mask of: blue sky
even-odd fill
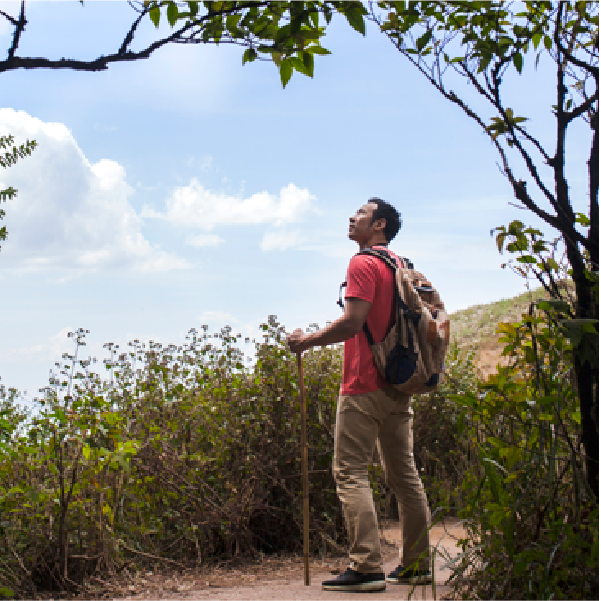
[[[72,345],[65,333],[80,326],[89,330],[87,354],[104,358],[103,343],[114,342],[124,348],[132,338],[181,344],[188,330],[206,324],[214,331],[227,324],[246,336],[258,336],[259,324],[275,313],[288,330],[338,318],[337,291],[356,246],[346,238],[348,218],[372,195],[387,199],[401,211],[404,226],[390,248],[408,258],[433,281],[450,311],[519,294],[525,282],[500,267],[502,262],[489,231],[516,218],[540,226],[534,217],[509,205],[514,198],[496,163],[498,159],[487,138],[455,107],[451,105],[372,27],[364,38],[336,17],[323,42],[333,55],[317,58],[313,80],[296,73],[284,91],[274,64],[257,62],[241,67],[242,50],[236,47],[174,46],[160,49],[149,60],[115,65],[102,73],[38,70],[3,73],[0,133],[38,140],[39,148],[27,159],[0,174],[0,184],[20,189],[18,198],[4,204],[9,235],[0,252],[0,285],[4,291],[0,321],[0,373],[2,383],[33,395],[47,383],[49,370]],[[28,2],[28,25],[18,50],[21,56],[93,58],[117,49],[133,17],[127,2],[69,2]],[[552,144],[553,70],[542,58],[539,70],[507,75],[508,106],[530,119],[528,126],[544,143]],[[576,210],[586,210],[587,131],[577,129],[569,140],[567,165]],[[0,24],[0,52],[9,48],[12,30]],[[17,15],[18,3],[0,2],[2,11]],[[146,23],[141,42],[156,35],[153,25]],[[483,105],[467,92],[475,107]]]

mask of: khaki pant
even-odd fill
[[[400,561],[405,568],[414,565],[419,569],[430,569],[428,528],[430,521],[430,513],[424,489],[416,468],[413,455],[413,412],[411,406],[412,397],[404,395],[390,387],[367,394],[340,396],[338,402],[335,435],[333,472],[339,498],[342,504],[350,540],[350,554],[351,566],[354,570],[364,573],[383,572],[383,567],[377,518],[368,477],[368,466],[372,461],[376,444],[378,448],[387,483],[398,499],[402,526],[403,546]]]

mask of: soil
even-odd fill
[[[509,363],[509,357],[503,356],[502,353],[504,347],[497,343],[492,343],[483,343],[478,349],[476,356],[476,363],[481,375],[485,378],[492,374],[497,373],[497,365],[507,366]]]
[[[344,571],[348,565],[348,557],[312,558],[310,564],[311,586],[304,586],[304,573],[302,556],[263,556],[261,560],[232,562],[182,571],[152,571],[132,576],[127,599],[133,601],[152,599],[181,600],[201,599],[226,600],[326,599],[361,598],[372,593],[340,593],[322,590],[320,583]],[[445,524],[437,524],[431,529],[430,542],[435,549],[434,584],[417,586],[387,584],[387,590],[377,594],[377,599],[391,599],[412,598],[422,600],[440,598],[451,591],[446,583],[451,570],[443,565],[459,554],[455,541],[465,535],[460,522],[448,519]],[[386,574],[398,565],[398,546],[402,538],[399,522],[386,522],[382,527],[382,545]]]

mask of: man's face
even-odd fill
[[[369,240],[374,232],[374,224],[372,222],[373,211],[377,209],[377,205],[372,203],[366,203],[357,210],[356,214],[349,219],[349,233],[348,235],[350,239],[360,244]]]

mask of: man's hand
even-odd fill
[[[297,353],[301,353],[308,349],[309,347],[306,340],[307,337],[300,328],[296,328],[288,338],[288,344],[292,352]]]
[[[345,309],[345,314],[336,321],[322,329],[310,334],[304,334],[301,329],[297,329],[288,337],[288,344],[293,353],[301,353],[310,348],[316,346],[323,346],[342,342],[352,337],[361,331],[364,322],[371,307],[371,303],[362,299],[352,298],[347,298]]]

